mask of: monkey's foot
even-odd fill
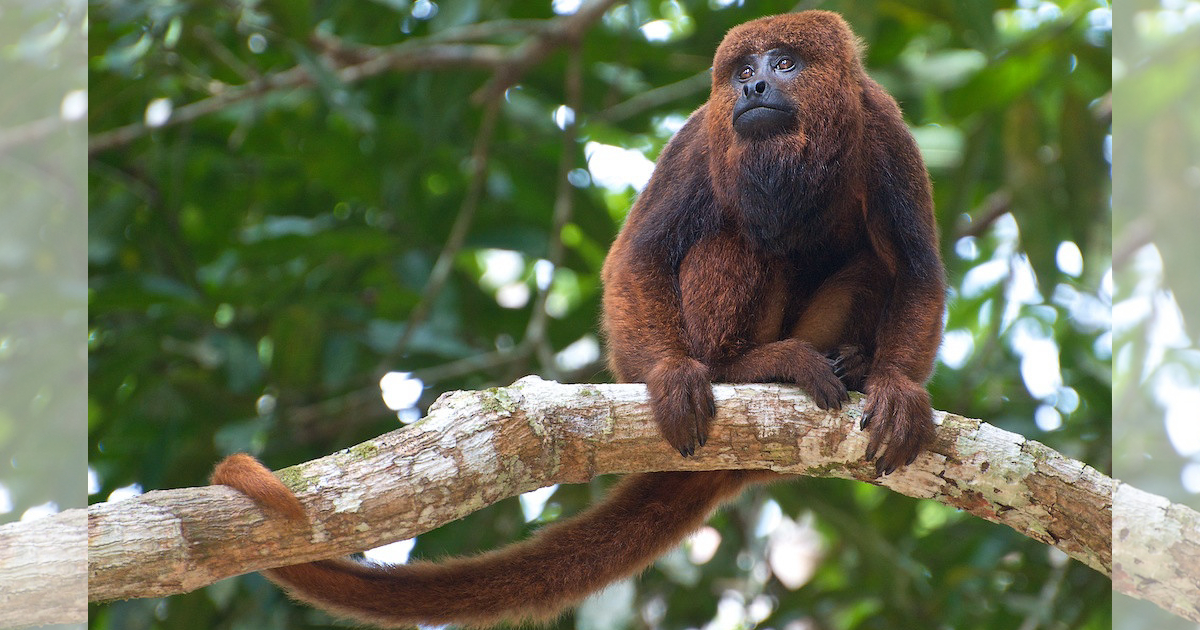
[[[846,344],[839,347],[825,356],[830,359],[834,373],[842,382],[847,390],[860,391],[864,390],[866,374],[869,363],[869,359],[864,350],[863,346]]]
[[[708,438],[709,423],[716,413],[708,367],[691,357],[678,360],[662,360],[651,370],[646,379],[653,415],[662,435],[672,447],[686,457],[694,454],[697,446],[703,446]]]
[[[713,377],[719,380],[733,382],[789,382],[797,385],[806,392],[821,409],[839,409],[849,398],[846,388],[834,371],[831,360],[814,349],[811,344],[796,338],[790,338],[755,347],[725,366],[718,369]]]
[[[835,372],[835,366],[831,360],[818,352],[807,342],[792,338],[777,343],[785,345],[787,352],[785,362],[785,381],[793,382],[806,392],[822,410],[840,409],[842,404],[850,400],[846,387]]]
[[[830,361],[819,356],[822,360],[813,365],[804,365],[802,369],[798,369],[793,381],[812,398],[819,408],[824,410],[835,409],[841,409],[842,404],[850,400],[846,387],[834,372]]]
[[[875,461],[877,475],[888,474],[905,465],[911,464],[925,447],[934,439],[934,428],[929,394],[922,386],[904,377],[872,377],[867,380],[867,401],[860,427],[871,432],[866,452],[866,459]]]

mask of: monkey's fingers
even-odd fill
[[[862,391],[868,365],[866,354],[861,345],[844,344],[826,355],[830,360],[835,374],[844,384],[848,390]]]
[[[869,406],[864,411],[861,417],[859,425],[860,430],[866,431],[872,422],[874,417],[874,410]]]
[[[867,447],[865,453],[865,459],[869,460],[875,460],[876,456],[884,442],[885,438],[885,431],[880,429],[877,423],[875,429],[871,431]],[[868,404],[864,412],[860,425],[862,430],[866,430],[880,414],[876,404],[873,400],[869,400]],[[883,422],[885,426],[891,423]]]
[[[708,440],[708,425],[715,412],[715,405],[709,380],[707,366],[693,359],[686,359],[675,362],[666,362],[652,370],[647,381],[654,417],[662,435],[673,448],[686,458],[694,454],[697,445],[702,445]]]
[[[868,445],[866,456],[867,461],[874,460],[876,476],[888,475],[902,465],[898,459],[911,449],[911,445],[905,443],[909,437],[891,430],[899,423],[893,422],[880,422],[872,432]],[[913,459],[920,448],[918,444],[916,449],[911,451]]]
[[[827,362],[809,369],[803,370],[796,380],[797,384],[810,395],[820,409],[840,409],[844,402],[848,402],[850,398],[845,386]]]
[[[934,428],[928,394],[924,389],[914,383],[905,382],[901,383],[890,383],[885,387],[880,387],[871,393],[861,423],[872,428],[866,452],[866,459],[875,461],[877,475],[885,475],[913,462],[924,448],[933,438]]]

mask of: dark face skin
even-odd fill
[[[796,121],[795,107],[787,96],[786,85],[800,75],[801,64],[796,55],[787,49],[773,49],[766,52],[744,57],[734,71],[731,82],[739,94],[733,110],[733,127],[738,136],[749,139],[759,140],[791,130]]]

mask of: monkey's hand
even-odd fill
[[[925,446],[931,442],[934,436],[934,428],[930,398],[924,387],[908,378],[900,375],[872,375],[866,380],[867,400],[860,426],[863,430],[870,429],[871,433],[866,452],[866,459],[875,459],[877,475],[888,474],[905,465],[911,464]]]
[[[660,432],[672,447],[685,457],[693,455],[697,446],[703,446],[708,438],[708,426],[716,411],[708,367],[690,356],[677,359],[665,359],[658,362],[649,372],[646,379],[652,411]]]

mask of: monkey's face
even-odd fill
[[[863,119],[862,100],[863,72],[856,38],[839,15],[823,11],[809,11],[759,19],[735,27],[725,36],[714,55],[712,91],[705,108],[708,166],[717,201],[740,220],[743,226],[768,248],[786,249],[796,234],[811,234],[817,217],[849,182],[849,173],[858,167],[850,162],[862,140]]]
[[[762,53],[746,55],[739,60],[738,66],[729,80],[737,91],[732,113],[732,124],[735,132],[740,136],[751,139],[761,139],[794,130],[796,119],[795,104],[789,95],[792,91],[790,84],[799,74],[801,67],[798,57],[791,49],[777,48]]]
[[[822,136],[841,135],[839,127],[858,118],[859,85],[857,79],[861,73],[856,40],[843,20],[835,14],[822,11],[807,11],[758,19],[731,29],[718,48],[714,58],[712,92],[709,102],[709,130],[718,143],[737,153],[752,146],[762,146],[766,140],[777,148],[797,156],[812,142],[825,142]]]

